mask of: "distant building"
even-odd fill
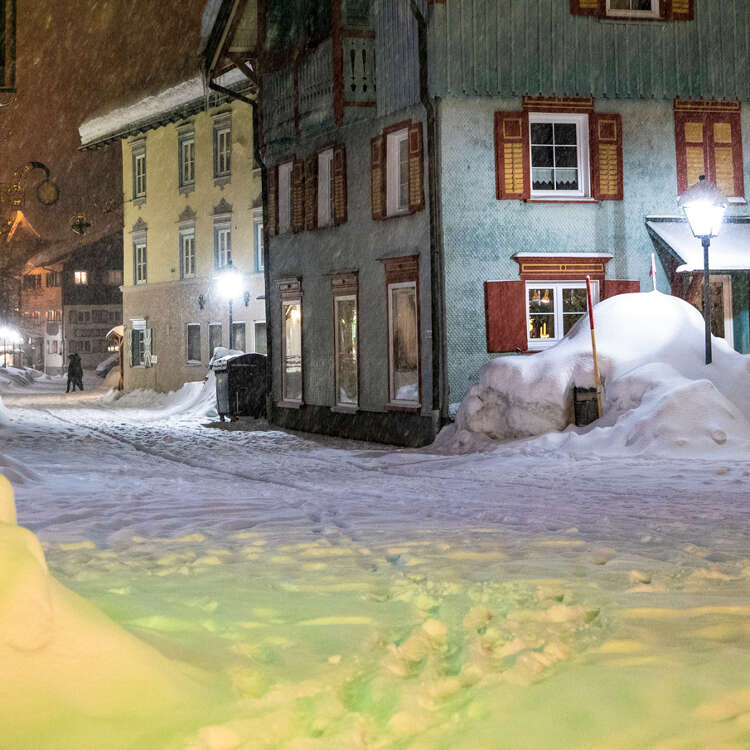
[[[205,94],[199,76],[152,97],[82,123],[80,130],[84,149],[122,140],[124,203],[123,262],[123,295],[125,355],[124,389],[145,388],[166,391],[204,377],[214,348],[232,343],[235,349],[265,353],[266,341],[262,240],[263,235],[260,173],[254,164],[252,122],[247,105],[239,105],[224,95]],[[217,289],[217,278],[230,267],[242,275],[242,289],[232,301],[233,315],[231,332],[229,328],[229,305]],[[246,83],[234,88],[246,92]]]
[[[21,276],[21,297],[19,325],[25,339],[26,363],[49,374],[59,374],[67,367],[67,354],[79,353],[84,369],[93,369],[108,356],[106,336],[110,329],[122,322],[122,256],[121,252],[122,234],[118,232],[72,248],[57,244],[39,252],[26,263]]]

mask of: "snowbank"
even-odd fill
[[[588,317],[579,321],[560,344],[539,354],[499,357],[481,368],[479,385],[472,388],[457,411],[456,423],[441,432],[436,446],[452,453],[483,449],[498,441],[532,437],[569,429],[562,435],[548,435],[537,447],[600,452],[676,452],[696,454],[719,447],[744,452],[750,447],[750,358],[733,351],[723,339],[713,338],[713,365],[704,366],[704,323],[701,314],[685,301],[656,292],[615,296],[596,305],[597,340],[600,370],[605,383],[604,418],[593,428],[568,428],[572,421],[572,387],[593,387],[593,367]]]

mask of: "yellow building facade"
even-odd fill
[[[175,110],[160,111],[145,129],[122,138],[124,207],[123,260],[123,309],[125,358],[124,389],[146,388],[161,391],[174,390],[186,382],[204,379],[213,350],[218,346],[262,353],[266,351],[265,304],[263,270],[261,178],[254,164],[251,106],[243,102],[218,99],[212,94],[208,109],[193,102]],[[230,268],[241,277],[241,285],[231,300],[232,314],[231,343],[229,300],[221,294],[220,277]]]

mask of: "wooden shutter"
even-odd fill
[[[385,185],[386,169],[385,146],[385,136],[379,135],[371,140],[371,198],[372,218],[376,220],[384,219],[386,215],[386,204]]]
[[[341,225],[347,221],[348,213],[347,179],[346,168],[346,154],[344,146],[335,146],[333,152],[333,209],[334,213],[333,220],[335,226]]]
[[[640,281],[632,280],[604,280],[601,298],[603,299],[612,297],[621,294],[632,293],[636,293],[640,292]]]
[[[528,349],[525,292],[525,285],[523,281],[491,281],[484,284],[487,351],[491,353],[524,351]]]
[[[705,113],[699,112],[675,112],[675,134],[678,186],[678,194],[682,194],[690,186],[696,183],[701,175],[705,175],[710,178],[706,156],[707,152],[706,143],[708,127],[708,119]]]
[[[622,123],[620,114],[595,114],[590,116],[590,130],[591,140],[590,144],[592,168],[592,195],[600,201],[611,200],[623,200],[623,160]]]
[[[304,199],[305,209],[305,228],[308,230],[313,230],[317,228],[318,216],[318,154],[314,154],[305,161],[305,195]]]
[[[278,232],[278,168],[276,165],[268,169],[267,180],[268,194],[267,205],[268,209],[267,226],[267,234],[274,237]]]
[[[742,146],[740,117],[739,113],[711,114],[708,120],[708,131],[707,135],[708,157],[710,175],[719,189],[728,197],[744,197],[743,153]]]
[[[408,133],[408,190],[409,212],[413,213],[424,209],[425,205],[423,144],[422,127],[421,122],[409,126]]]
[[[603,15],[600,5],[600,0],[570,0],[570,6],[571,14],[576,15],[591,15],[598,16]]]
[[[526,112],[497,112],[495,116],[496,178],[496,195],[498,199],[528,199],[530,195],[529,135],[528,116]]]
[[[665,16],[668,20],[685,21],[694,19],[694,0],[663,0],[663,5],[666,5]]]
[[[305,227],[304,176],[304,162],[301,160],[294,160],[292,167],[292,196],[291,217],[292,231],[296,233],[303,231]]]

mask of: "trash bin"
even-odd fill
[[[575,425],[580,426],[584,426],[590,424],[598,419],[598,415],[597,392],[596,388],[585,388],[573,387],[574,409],[574,417]]]
[[[247,416],[258,418],[265,416],[266,388],[266,355],[252,354],[230,355],[214,361],[212,368],[215,374],[216,388],[217,410],[222,421],[226,415],[232,419],[241,416]]]

